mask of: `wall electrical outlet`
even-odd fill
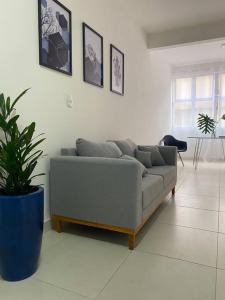
[[[67,106],[68,108],[72,108],[74,103],[72,95],[69,95],[67,98],[67,102],[66,100]]]

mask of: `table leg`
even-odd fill
[[[193,167],[195,164],[196,159],[196,155],[197,149],[198,139],[196,139],[195,143],[195,147],[193,159]]]
[[[196,142],[196,149],[195,154],[194,163],[195,171],[197,168],[197,161],[199,149],[200,141],[200,139],[197,139]]]
[[[195,168],[197,171],[200,156],[201,154],[203,142],[203,139],[198,139],[200,140],[199,145],[199,149],[196,162],[196,168]]]
[[[225,156],[224,143],[223,139],[221,139],[221,143],[223,154],[224,159],[225,161]]]

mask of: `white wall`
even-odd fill
[[[157,101],[157,92],[155,99],[157,105],[152,107],[149,101],[149,55],[147,49],[145,37],[136,25],[126,15],[126,9],[119,0],[114,1],[98,0],[67,0],[61,1],[72,11],[73,45],[73,76],[70,77],[40,66],[38,62],[38,29],[37,0],[22,0],[18,1],[1,1],[0,8],[1,25],[0,30],[1,41],[0,56],[0,91],[13,97],[27,87],[31,87],[31,91],[18,105],[17,110],[21,115],[21,126],[35,120],[38,126],[37,133],[45,132],[47,140],[43,148],[49,157],[41,161],[40,168],[48,174],[49,168],[49,158],[59,154],[60,148],[74,146],[76,138],[81,137],[98,140],[129,137],[140,143],[150,143],[152,138],[157,139],[153,133],[156,125],[153,121],[161,110]],[[104,89],[98,88],[83,82],[82,77],[82,21],[84,21],[104,36],[104,61],[105,85]],[[125,53],[125,96],[121,97],[109,91],[109,46],[111,42]],[[49,219],[48,204],[48,175],[40,181],[45,184],[46,196],[46,204],[45,219]],[[74,105],[72,109],[66,107],[66,96],[71,94],[74,98]],[[153,117],[149,117],[152,112]],[[158,89],[157,85],[153,88]]]
[[[171,133],[171,86],[171,69],[166,58],[167,58],[162,51],[158,51],[150,53],[150,62],[149,66],[150,74],[149,86],[150,94],[149,100],[150,102],[151,112],[149,116],[150,124],[150,139],[152,143],[157,144],[164,135]]]

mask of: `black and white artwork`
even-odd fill
[[[110,47],[110,55],[111,63],[110,61],[111,71],[110,77],[111,79],[111,84],[110,82],[111,91],[120,95],[124,95],[124,55],[121,51],[111,44]]]
[[[103,37],[90,27],[87,24],[83,23],[83,67],[84,81],[97,86],[102,87],[103,87],[104,83],[103,74]]]
[[[72,75],[72,55],[71,22],[71,13],[66,7],[56,0],[38,0],[39,6],[39,59],[40,65],[62,72],[69,75]]]

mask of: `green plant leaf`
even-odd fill
[[[6,101],[6,110],[7,114],[9,114],[11,102],[11,100],[9,96]]]
[[[11,117],[13,110],[19,99],[29,90],[27,89],[20,94],[12,103],[10,97],[5,98],[4,94],[0,94],[0,130],[4,133],[4,137],[0,137],[0,189],[2,193],[10,195],[17,195],[29,193],[32,189],[31,184],[33,178],[44,175],[44,172],[36,175],[32,175],[37,165],[39,159],[43,154],[43,150],[35,149],[46,139],[44,138],[37,140],[42,134],[34,137],[36,125],[34,122],[22,129],[20,129],[17,123],[19,120],[19,115]]]
[[[208,116],[207,114],[199,114],[198,121],[197,119],[197,124],[198,128],[203,132],[201,133],[207,134],[216,132],[215,131],[216,125],[216,121]]]
[[[47,174],[44,173],[39,173],[41,174],[37,174],[31,177],[32,180],[37,177],[43,176]]]
[[[29,146],[28,144],[23,154],[23,158],[25,159],[28,154],[35,148],[45,140],[45,138],[42,139],[33,144],[30,143]]]
[[[12,130],[12,128],[16,123],[19,118],[19,115],[17,115],[13,117],[7,122],[6,129],[8,132],[11,128]]]
[[[29,88],[25,90],[14,100],[10,109],[10,114],[12,112],[16,104],[20,99],[21,98],[31,89]]]

